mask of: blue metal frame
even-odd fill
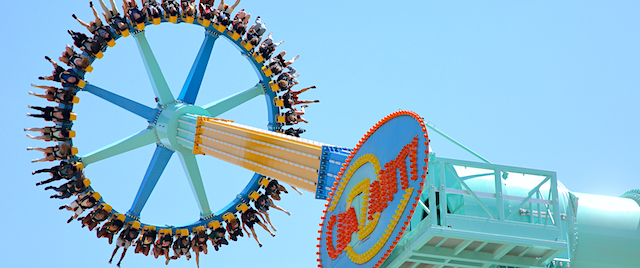
[[[350,149],[332,146],[322,146],[321,162],[318,171],[318,176],[316,188],[316,199],[327,199],[328,197],[336,177],[340,169],[352,150]]]

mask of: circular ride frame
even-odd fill
[[[279,113],[279,108],[274,105],[273,100],[277,93],[271,89],[271,78],[262,71],[264,60],[257,61],[251,54],[253,48],[241,41],[243,36],[229,31],[226,27],[218,25],[211,21],[198,19],[191,17],[163,17],[161,21],[149,21],[149,16],[144,25],[134,25],[128,20],[132,36],[136,41],[158,104],[154,109],[87,82],[79,91],[89,92],[130,112],[143,118],[148,121],[149,126],[144,130],[85,155],[77,156],[70,161],[80,161],[84,166],[154,143],[156,148],[130,210],[125,213],[128,221],[140,221],[140,214],[172,155],[177,151],[200,210],[200,219],[192,223],[179,226],[160,226],[142,223],[143,226],[156,226],[156,228],[170,229],[192,228],[198,226],[206,226],[208,222],[216,220],[222,221],[222,217],[226,212],[236,213],[238,204],[248,202],[250,192],[259,190],[259,181],[264,175],[255,173],[245,188],[226,206],[214,214],[210,208],[195,155],[180,136],[190,133],[178,133],[179,117],[187,113],[215,117],[260,95],[265,95],[267,105],[268,129],[272,131],[279,131],[283,124],[276,122],[276,117]],[[205,37],[178,97],[174,98],[145,36],[144,27],[163,23],[184,23],[202,26],[205,30]],[[202,106],[194,106],[214,44],[219,37],[223,37],[232,43],[249,62],[254,69],[260,81],[253,87]],[[120,36],[111,28],[115,41],[126,35]],[[85,73],[80,69],[73,70],[84,79]],[[92,63],[96,58],[83,51],[82,55],[90,58]],[[67,104],[60,106],[70,108]],[[111,213],[119,213],[114,209]],[[106,51],[107,45],[101,50]],[[106,203],[101,198],[100,203]]]

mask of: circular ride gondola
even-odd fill
[[[77,79],[71,83],[62,76],[64,89],[73,91],[74,95],[79,92],[89,92],[130,112],[147,120],[149,124],[147,128],[129,137],[86,155],[76,155],[77,149],[73,148],[72,155],[66,161],[81,169],[97,162],[149,144],[156,144],[155,152],[130,210],[123,212],[110,207],[105,200],[97,193],[99,208],[109,207],[109,215],[121,218],[125,224],[134,223],[142,229],[146,227],[178,233],[187,230],[192,233],[202,228],[217,226],[240,210],[251,200],[249,195],[265,184],[265,176],[256,173],[250,178],[246,187],[226,206],[214,213],[209,206],[192,146],[182,137],[195,134],[178,131],[178,124],[190,124],[179,119],[181,115],[189,114],[215,117],[259,95],[264,95],[267,105],[268,130],[280,132],[284,122],[280,121],[277,93],[282,90],[272,77],[284,70],[275,71],[269,68],[267,61],[244,33],[235,32],[231,25],[220,24],[217,17],[206,17],[197,13],[192,16],[184,15],[178,7],[178,13],[160,12],[158,18],[143,10],[140,14],[144,18],[139,20],[115,16],[108,22],[110,27],[99,28],[93,39],[102,45],[97,49],[94,43],[75,43],[83,51],[77,56],[89,58],[89,66],[80,66],[71,59],[70,69],[64,74]],[[141,54],[156,97],[157,107],[148,107],[90,83],[85,77],[87,73],[100,71],[92,68],[91,63],[107,54],[109,48],[125,37],[135,39]],[[172,95],[146,39],[144,29],[148,27],[156,27],[166,24],[191,24],[200,26],[204,29],[205,38],[178,98]],[[200,218],[191,223],[182,225],[156,225],[148,223],[140,223],[140,213],[173,153],[179,156],[199,204]],[[203,106],[196,106],[195,102],[215,40],[221,37],[228,40],[248,61],[255,71],[259,82],[251,88],[226,98],[215,101]],[[69,122],[59,122],[55,125],[68,129],[72,133],[70,138],[64,142],[72,144],[75,133],[72,129],[75,115],[71,114]],[[71,102],[59,104],[59,108],[71,110],[78,101],[76,96]],[[86,182],[87,186],[85,192],[98,191]],[[77,40],[78,32],[68,31]]]

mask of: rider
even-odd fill
[[[122,214],[117,213],[112,215],[110,220],[101,227],[102,228],[97,229],[97,237],[99,238],[103,237],[107,237],[109,241],[109,244],[111,244],[113,239],[113,235],[121,230],[124,225],[124,221],[126,217],[126,216]]]
[[[88,226],[88,229],[91,231],[100,223],[106,220],[110,216],[112,208],[109,204],[100,204],[97,208],[84,217],[79,217],[78,219],[82,224],[82,229],[84,226]]]
[[[117,240],[116,246],[109,261],[110,264],[112,262],[113,258],[120,247],[123,247],[123,251],[120,258],[119,262],[117,263],[117,267],[120,267],[121,262],[124,257],[126,253],[128,248],[138,236],[140,232],[140,222],[134,221],[128,223],[124,230],[120,234]]]
[[[135,253],[142,253],[146,256],[148,256],[150,250],[157,236],[157,232],[155,227],[153,226],[147,226],[143,228],[143,232],[141,237],[137,240],[136,244]]]

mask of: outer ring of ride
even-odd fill
[[[389,256],[407,229],[418,203],[416,198],[421,195],[426,178],[429,152],[429,140],[424,122],[417,114],[409,111],[398,111],[381,120],[368,131],[348,157],[337,176],[323,217],[318,240],[319,267],[330,267],[339,263],[339,267],[380,267]],[[416,180],[408,179],[408,186],[413,189],[411,193],[404,197],[398,181],[398,191],[380,215],[378,223],[370,233],[362,240],[357,241],[355,248],[341,250],[335,259],[329,258],[329,250],[336,248],[338,237],[338,225],[343,223],[334,222],[330,230],[329,226],[332,217],[344,211],[342,207],[349,203],[349,193],[357,188],[359,183],[368,179],[372,182],[378,178],[378,173],[372,171],[356,174],[360,170],[359,166],[360,159],[365,159],[367,155],[375,154],[375,160],[379,165],[379,169],[386,169],[385,164],[395,159],[403,147],[412,139],[417,136],[416,159]],[[407,167],[407,174],[413,168]],[[356,211],[359,219],[361,211]],[[410,162],[408,155],[405,162]],[[385,239],[385,232],[390,232]],[[403,207],[401,199],[406,202]],[[353,238],[349,245],[354,244]],[[352,235],[357,238],[357,233]]]
[[[252,56],[241,44],[243,35],[237,40],[233,40],[228,34],[228,29],[222,32],[215,30],[213,20],[207,28],[200,23],[199,19],[194,19],[193,23],[189,23],[182,19],[182,17],[177,17],[178,21],[174,24],[186,23],[200,26],[220,37],[224,37],[236,47],[241,53],[251,64],[259,78],[262,85],[267,104],[268,124],[268,129],[272,131],[279,131],[282,127],[282,123],[277,123],[275,119],[279,112],[279,108],[274,105],[273,100],[276,96],[276,92],[270,91],[269,84],[271,78],[263,73],[261,69],[263,64],[257,62]],[[185,228],[190,230],[194,227],[201,226],[205,226],[212,221],[223,221],[222,216],[228,212],[235,213],[238,211],[235,207],[241,203],[249,203],[250,198],[248,196],[252,191],[256,191],[260,188],[259,181],[265,176],[255,173],[250,180],[246,187],[226,206],[211,215],[191,223],[178,226],[161,226],[144,223],[140,224],[143,226],[154,226],[159,229],[172,229],[175,233],[175,230]],[[129,25],[130,35],[134,35],[140,32],[133,26],[128,18],[126,20]],[[82,55],[89,58],[92,64],[97,58],[82,51]],[[86,73],[76,68],[72,69],[84,79]],[[122,37],[111,28],[115,42]],[[145,30],[147,26],[156,26],[147,20],[145,23]],[[127,215],[127,221],[137,221],[125,213],[120,213]],[[71,108],[74,106],[61,104],[59,106],[63,108]],[[171,23],[163,17],[160,23]],[[109,46],[105,46],[101,51],[105,53]],[[66,87],[76,91],[82,91],[74,87]],[[102,197],[99,203],[106,203]],[[111,213],[119,213],[115,208]],[[93,187],[89,186],[87,190],[94,190]],[[70,129],[73,123],[68,123]],[[77,157],[70,161],[79,160]],[[68,142],[73,144],[72,138]]]

